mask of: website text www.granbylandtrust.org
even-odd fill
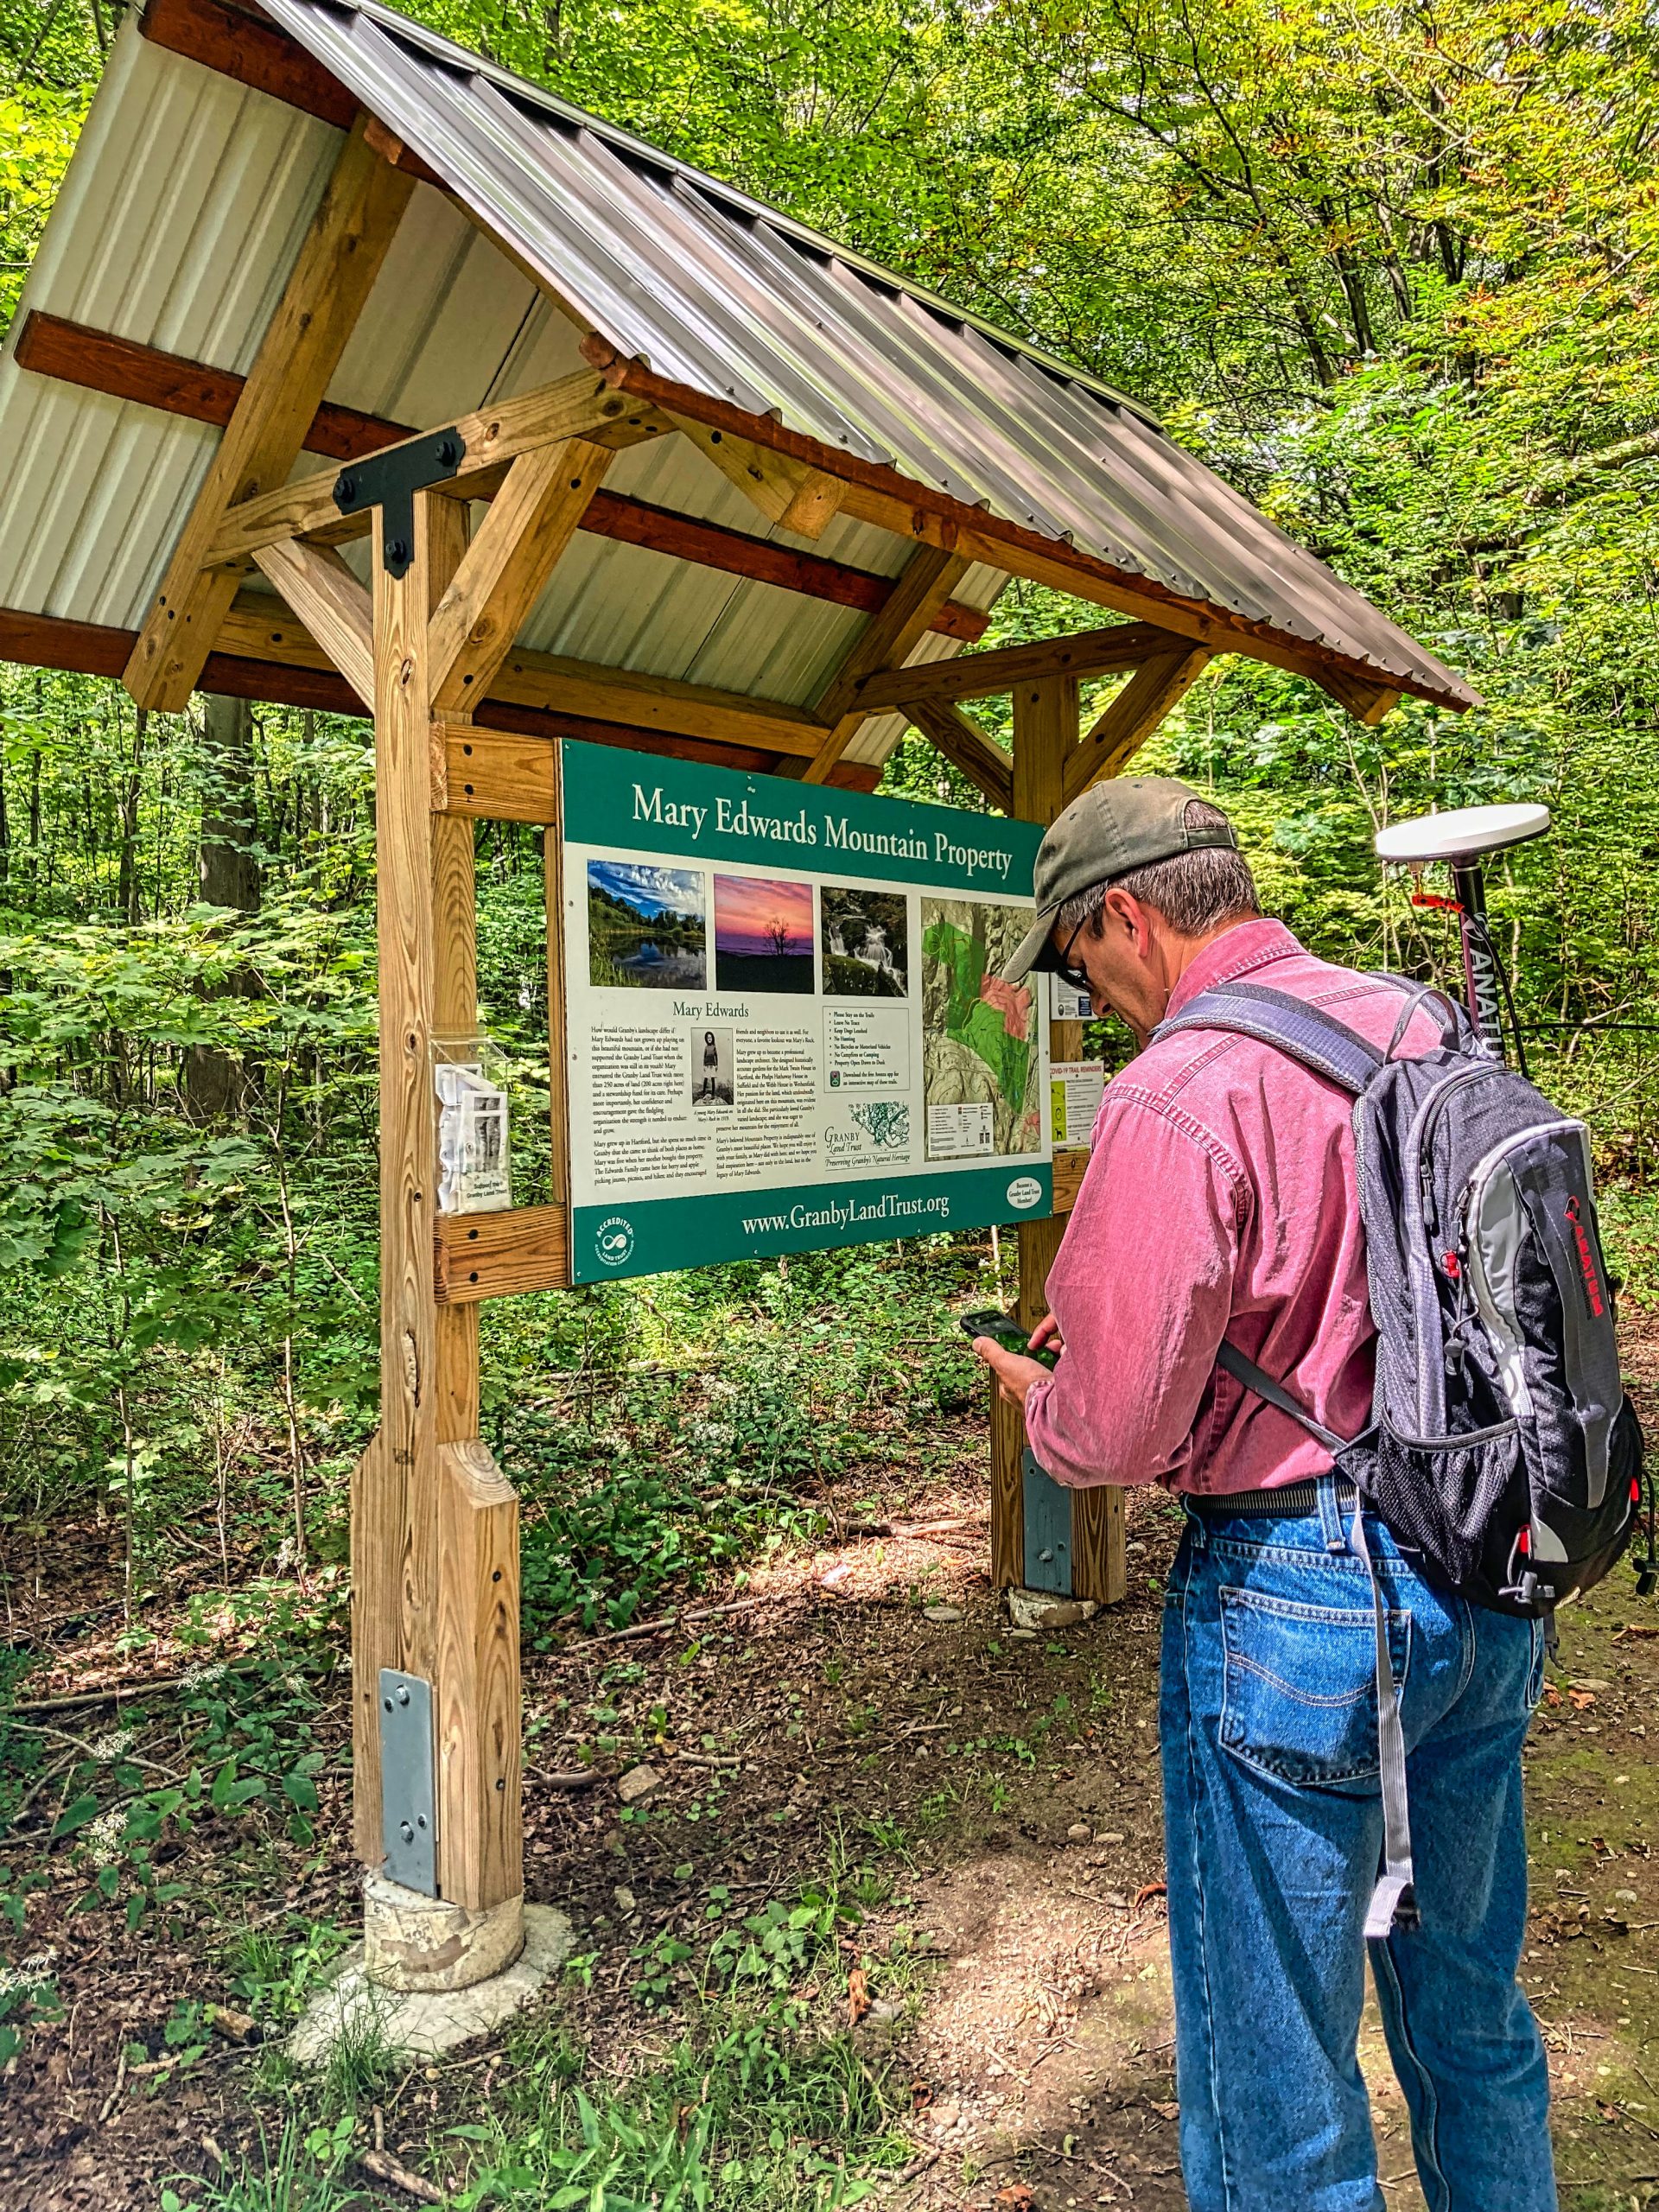
[[[841,1227],[870,1221],[932,1216],[949,1218],[950,1196],[943,1192],[924,1198],[908,1198],[889,1192],[875,1202],[849,1198],[815,1206],[797,1203],[785,1213],[743,1218],[742,1226],[747,1235],[763,1235],[770,1232]]]

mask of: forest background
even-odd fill
[[[1654,490],[1659,480],[1659,86],[1650,16],[1631,0],[1446,0],[1446,6],[1299,0],[583,0],[537,6],[429,0],[412,13],[1139,396],[1185,442],[1483,690],[1485,707],[1459,719],[1411,701],[1371,733],[1305,683],[1249,663],[1217,663],[1143,758],[1224,797],[1249,841],[1269,906],[1329,957],[1450,974],[1441,927],[1380,883],[1370,840],[1382,821],[1436,804],[1541,798],[1556,830],[1500,871],[1493,892],[1535,1066],[1562,1101],[1592,1116],[1616,1225],[1639,1259],[1654,1128],[1659,763]],[[182,717],[139,714],[111,683],[0,667],[0,1505],[11,1588],[79,1529],[118,1568],[133,1641],[171,1580],[328,1608],[340,1594],[346,1473],[374,1422],[374,945],[370,734],[360,721],[200,700]],[[510,1301],[485,1309],[486,1428],[526,1497],[526,1634],[627,1618],[661,1584],[772,1541],[838,1449],[836,1418],[903,1370],[902,1395],[965,1404],[970,1378],[942,1310],[947,1256],[914,1247]],[[105,0],[0,0],[0,334],[11,314],[118,21]],[[534,832],[480,827],[482,1018],[514,1057],[519,1201],[538,1196],[546,1035],[540,861]],[[991,643],[1097,621],[1096,612],[1020,587],[1000,607]],[[893,756],[885,789],[971,806],[976,797],[914,738]],[[868,1324],[855,1340],[823,1317],[853,1295]]]

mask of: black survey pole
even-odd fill
[[[1478,855],[1467,855],[1452,860],[1453,893],[1460,911],[1461,939],[1467,1006],[1478,1032],[1497,1056],[1504,1058],[1497,969],[1488,935],[1484,871]]]

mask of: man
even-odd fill
[[[1363,1992],[1364,1921],[1382,1848],[1373,1603],[1367,1566],[1348,1543],[1355,1496],[1313,1436],[1216,1368],[1224,1338],[1284,1386],[1328,1431],[1355,1437],[1370,1421],[1373,1347],[1348,1095],[1273,1048],[1234,1033],[1198,1030],[1147,1040],[1203,989],[1238,977],[1318,1003],[1380,1047],[1389,1046],[1402,1005],[1399,988],[1314,958],[1261,909],[1227,817],[1176,781],[1135,777],[1094,785],[1048,831],[1036,862],[1037,922],[1004,978],[1047,968],[1126,1020],[1142,1051],[1108,1086],[1084,1180],[1046,1286],[1051,1311],[1029,1341],[1062,1348],[1056,1369],[977,1339],[1006,1395],[1022,1406],[1036,1459],[1065,1484],[1163,1483],[1188,1510],[1165,1611],[1160,1724],[1183,2164],[1194,2212],[1371,2212],[1382,2202],[1357,2041]],[[1387,1602],[1406,1743],[1420,1928],[1369,1945],[1390,2053],[1409,2107],[1417,2166],[1431,2212],[1552,2212],[1554,2202],[1541,2039],[1516,1977],[1527,1906],[1520,1751],[1541,1685],[1541,1629],[1436,1592],[1369,1514],[1364,1522]],[[1400,1049],[1427,1049],[1427,1018]]]

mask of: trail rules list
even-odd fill
[[[569,1122],[572,1280],[584,1281],[1039,1217],[1051,1211],[1051,1096],[1045,978],[1010,988],[998,973],[1031,923],[1038,826],[566,741],[562,749],[564,995]]]

